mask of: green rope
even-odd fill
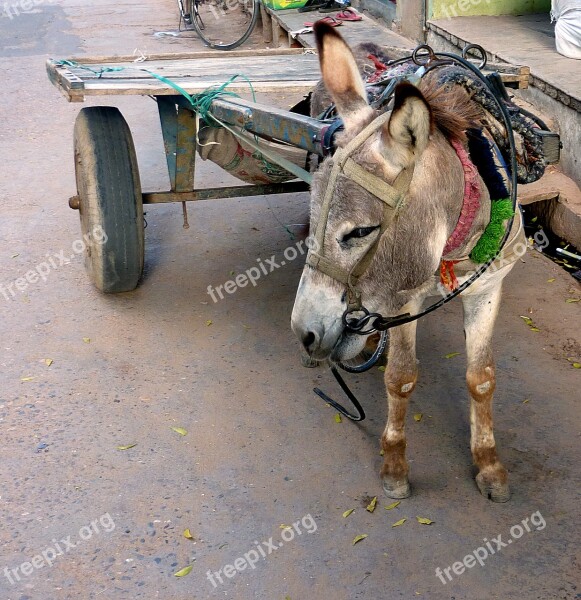
[[[254,89],[250,80],[244,75],[238,74],[231,77],[223,84],[212,86],[197,94],[191,95],[179,85],[169,79],[154,72],[148,69],[141,69],[160,81],[168,85],[177,91],[189,101],[194,111],[199,114],[200,118],[210,124],[209,116],[216,124],[215,127],[221,127],[221,122],[210,113],[212,102],[219,97],[232,97],[239,98],[240,96],[234,92],[225,89],[238,78],[244,79],[249,85],[252,94],[253,102],[257,101]]]
[[[493,258],[499,250],[502,239],[505,233],[505,221],[513,217],[515,213],[510,199],[491,201],[491,209],[490,220],[484,232],[473,249],[470,254],[470,259],[477,264],[482,264]]]
[[[55,62],[55,66],[66,66],[85,69],[91,72],[96,75],[100,78],[104,73],[113,72],[119,72],[125,69],[122,67],[102,67],[98,70],[93,69],[87,65],[83,65],[77,62],[69,60],[61,60]]]

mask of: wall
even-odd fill
[[[428,0],[428,5],[429,9],[428,18],[433,19],[438,19],[458,16],[481,15],[499,15],[510,14],[515,15],[520,14],[540,12],[549,12],[551,7],[551,0]]]

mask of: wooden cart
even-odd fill
[[[245,185],[230,187],[196,189],[194,176],[197,147],[196,115],[189,100],[167,82],[192,95],[222,84],[234,75],[245,74],[256,92],[309,92],[320,78],[318,59],[313,50],[293,49],[234,51],[227,54],[218,51],[150,56],[143,62],[135,62],[135,56],[80,58],[47,61],[48,76],[69,102],[81,102],[88,96],[131,95],[148,95],[156,100],[161,124],[170,183],[170,191],[142,191],[135,151],[129,127],[118,109],[110,106],[82,108],[77,118],[74,130],[75,163],[77,194],[68,200],[71,208],[79,210],[83,236],[86,241],[97,230],[107,239],[98,244],[86,244],[85,265],[94,285],[103,292],[116,293],[135,289],[142,275],[144,259],[144,233],[143,204],[182,202],[192,201],[280,193],[294,193],[308,190],[308,178],[271,185]],[[217,98],[212,101],[211,112],[222,122],[270,141],[279,141],[318,155],[325,155],[324,142],[329,123],[239,98]],[[525,87],[528,83],[528,68],[504,66],[502,76],[514,86]],[[228,85],[229,92],[248,93],[248,81],[239,79]],[[402,53],[401,49],[389,48],[395,52]]]

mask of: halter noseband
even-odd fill
[[[343,148],[339,148],[332,157],[333,164],[323,200],[315,234],[315,243],[306,256],[306,264],[346,286],[348,291],[348,306],[346,313],[362,309],[361,294],[357,287],[358,282],[370,265],[379,247],[382,238],[393,215],[397,213],[402,206],[413,176],[413,165],[409,168],[404,168],[398,175],[393,184],[389,184],[379,177],[371,173],[356,163],[350,156],[375,133],[388,122],[392,113],[386,112],[377,117]],[[374,242],[353,266],[349,270],[333,263],[325,254],[324,241],[332,199],[336,186],[337,180],[340,175],[349,179],[373,195],[384,203],[384,211],[379,234]]]

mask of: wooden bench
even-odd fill
[[[314,49],[316,45],[313,33],[297,34],[291,33],[305,28],[304,23],[318,20],[327,15],[314,11],[300,14],[296,9],[275,11],[261,4],[261,13],[264,42],[278,48],[282,46]],[[384,48],[390,57],[399,58],[410,55],[413,48],[409,40],[392,31],[366,16],[362,14],[363,20],[358,22],[345,22],[339,30],[344,39],[352,46],[364,42],[373,42]],[[530,68],[526,66],[514,65],[509,63],[489,62],[484,72],[497,71],[500,75],[505,85],[514,88],[525,89],[529,87]]]

